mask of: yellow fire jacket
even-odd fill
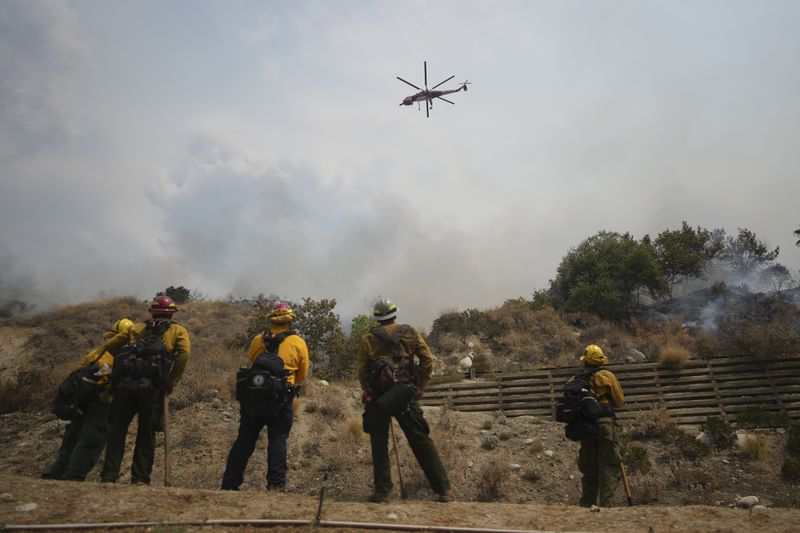
[[[169,350],[176,355],[175,363],[166,384],[169,389],[173,389],[183,375],[190,356],[190,341],[188,331],[179,323],[172,321],[170,327],[163,335],[164,345]],[[114,336],[98,349],[115,353],[125,345],[134,343],[144,335],[146,328],[146,323],[137,323],[126,333],[120,333]]]
[[[278,355],[284,362],[284,369],[290,373],[287,379],[289,383],[298,385],[304,382],[308,373],[309,367],[309,355],[307,346],[303,338],[298,335],[292,335],[285,338],[278,347]],[[265,352],[265,347],[263,334],[260,334],[252,339],[248,352],[248,364],[251,366],[259,355]],[[289,331],[289,324],[282,324],[270,326],[270,334],[277,335]]]
[[[357,366],[358,377],[363,389],[368,390],[370,362],[386,357],[392,357],[392,348],[387,343],[371,332],[363,336]],[[424,339],[412,326],[406,326],[399,340],[405,346],[407,351],[419,360],[420,379],[423,384],[429,381],[432,373],[435,359]],[[393,339],[398,333],[400,325],[393,323],[377,326],[385,329]]]
[[[593,379],[589,382],[592,391],[601,403],[608,404],[610,403],[613,407],[618,408],[624,404],[624,394],[619,382],[613,373],[604,369],[596,371],[593,375]]]
[[[110,388],[110,375],[113,368],[114,360],[114,356],[107,351],[100,351],[101,345],[87,354],[80,362],[76,368],[83,368],[96,361],[99,368],[100,375],[97,382],[100,393],[99,400],[104,403],[108,403],[111,401]],[[109,339],[115,335],[112,331],[104,334],[105,341]]]

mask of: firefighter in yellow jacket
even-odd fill
[[[269,326],[266,331],[253,338],[248,351],[248,369],[242,369],[237,377],[237,398],[241,404],[239,432],[228,456],[221,486],[222,490],[239,490],[247,464],[253,452],[261,430],[266,426],[268,439],[267,450],[267,490],[284,490],[286,483],[287,459],[287,441],[293,422],[292,402],[296,392],[307,376],[309,368],[309,356],[307,346],[302,337],[292,330],[292,322],[296,315],[287,303],[277,302],[268,316]],[[254,378],[259,385],[259,389],[250,389],[247,382]],[[268,394],[264,386],[267,379],[273,386]]]
[[[84,368],[95,362],[97,366],[96,381],[97,387],[96,398],[91,400],[70,422],[65,431],[56,461],[42,477],[46,479],[58,479],[76,481],[84,481],[88,473],[93,467],[105,446],[108,434],[111,398],[110,375],[113,368],[114,358],[108,351],[103,351],[98,347],[90,352],[79,364],[77,368]],[[103,334],[106,341],[119,333],[127,333],[133,325],[133,321],[123,318],[114,323],[111,329]]]
[[[155,446],[155,433],[159,424],[163,404],[182,376],[190,356],[190,341],[188,332],[183,326],[172,320],[174,314],[178,309],[173,300],[166,296],[156,296],[149,308],[152,319],[144,323],[135,324],[126,334],[120,333],[108,341],[102,348],[115,355],[116,363],[112,377],[114,400],[112,404],[112,420],[101,478],[102,482],[115,482],[119,477],[128,429],[133,417],[137,416],[137,433],[131,472],[131,483],[149,484],[153,465]]]
[[[388,299],[382,298],[374,305],[373,316],[380,324],[363,337],[361,349],[358,360],[358,375],[363,391],[365,410],[363,417],[364,429],[370,436],[374,481],[374,492],[368,497],[371,502],[384,503],[389,502],[392,486],[388,449],[388,436],[392,417],[396,418],[438,501],[450,502],[453,498],[450,482],[435,445],[429,434],[430,430],[418,400],[422,397],[432,375],[434,357],[422,336],[410,326],[396,324],[397,307]]]
[[[613,373],[600,367],[608,363],[608,359],[599,346],[593,344],[587,346],[580,359],[586,369],[592,373],[589,383],[593,393],[600,403],[608,407],[608,414],[596,420],[597,434],[581,439],[578,461],[578,466],[582,475],[582,492],[579,505],[586,507],[593,505],[604,507],[614,506],[614,494],[620,479],[620,467],[621,459],[618,436],[619,432],[613,410],[624,405],[624,395],[619,382]]]

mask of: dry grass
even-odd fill
[[[642,438],[647,439],[660,438],[675,425],[670,418],[668,411],[663,407],[654,403],[649,411],[642,411],[633,419],[628,433],[631,438]]]
[[[341,427],[341,440],[351,446],[360,446],[366,441],[366,435],[363,431],[362,424],[362,418],[359,416],[351,416],[342,422]]]
[[[663,488],[662,483],[656,476],[650,475],[644,476],[631,476],[630,480],[633,499],[636,504],[647,504],[657,502]]]
[[[745,457],[751,460],[759,460],[765,458],[769,445],[767,439],[760,435],[746,435],[743,443],[742,452]]]
[[[668,368],[675,369],[682,368],[686,362],[690,359],[690,352],[685,348],[675,344],[667,344],[662,347],[659,352],[659,363]]]
[[[508,465],[495,461],[489,461],[480,474],[480,479],[476,497],[478,501],[485,502],[490,502],[497,501],[503,498],[504,494],[504,486],[506,481],[510,475],[510,469]]]
[[[716,466],[712,465],[706,465],[698,466],[681,464],[671,465],[670,468],[674,481],[679,487],[696,492],[705,492],[718,489],[724,485],[724,476]]]

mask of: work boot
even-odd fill
[[[368,501],[375,503],[389,503],[391,499],[391,496],[389,492],[375,491],[368,497]]]
[[[453,493],[451,489],[447,489],[437,494],[437,500],[440,502],[452,502],[454,499]]]

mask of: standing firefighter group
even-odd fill
[[[59,387],[52,412],[69,422],[56,460],[42,478],[83,481],[105,448],[105,458],[100,476],[102,482],[116,482],[119,477],[129,426],[135,416],[138,420],[131,472],[131,483],[150,484],[153,465],[156,432],[165,428],[168,397],[182,377],[190,356],[189,332],[172,318],[178,308],[168,296],[157,296],[148,309],[152,319],[136,324],[123,317],[104,336],[104,342],[88,354]],[[374,490],[368,500],[379,503],[390,501],[393,486],[390,467],[389,437],[395,438],[393,419],[397,422],[439,502],[453,501],[451,485],[419,403],[430,381],[435,359],[422,336],[412,326],[396,323],[397,308],[389,299],[380,298],[372,311],[378,325],[362,338],[357,370],[364,405],[363,430],[370,435]],[[222,490],[238,490],[262,429],[267,428],[267,490],[285,491],[287,470],[287,442],[293,423],[293,402],[309,372],[309,356],[306,342],[292,327],[296,315],[288,304],[277,302],[269,314],[265,331],[251,340],[246,363],[236,374],[236,398],[240,404],[240,426],[228,455],[221,485]],[[557,420],[566,423],[566,437],[581,442],[578,463],[582,476],[581,506],[611,506],[620,477],[621,461],[614,409],[622,406],[625,397],[615,375],[602,367],[609,361],[600,347],[590,344],[580,358],[584,368],[565,385],[564,395],[557,405]]]

